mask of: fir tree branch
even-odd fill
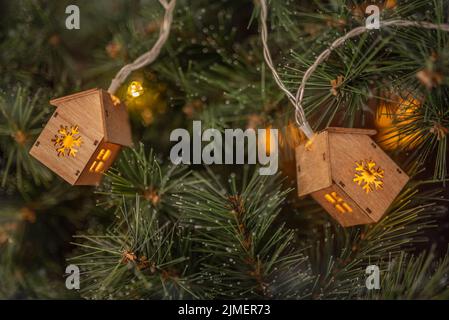
[[[237,187],[235,175],[230,177],[228,188],[220,184],[216,178],[203,177],[203,183],[185,191],[187,195],[179,197],[178,206],[185,216],[185,223],[196,231],[191,240],[197,243],[195,250],[208,258],[202,262],[202,272],[210,276],[208,288],[211,295],[217,297],[233,297],[290,299],[308,296],[308,286],[313,280],[310,274],[306,257],[299,251],[293,249],[292,243],[294,236],[293,232],[280,225],[275,227],[274,223],[287,192],[280,189],[281,184],[279,178],[259,176],[256,172],[249,181],[241,181],[242,188]]]
[[[148,210],[148,206],[141,203],[140,197],[136,197],[134,204],[129,208],[125,201],[120,208],[121,218],[108,232],[100,236],[91,235],[77,236],[76,245],[80,247],[80,254],[68,260],[81,267],[83,284],[82,293],[86,298],[103,299],[176,299],[205,297],[201,287],[197,287],[196,284],[202,276],[195,273],[194,269],[188,267],[189,264],[194,265],[194,260],[191,256],[190,246],[182,229],[166,224],[160,227],[156,215]]]
[[[3,159],[4,163],[0,170],[2,174],[2,181],[1,186],[4,188],[9,178],[11,182],[13,175],[15,179],[15,183],[19,188],[23,188],[25,183],[25,176],[30,175],[35,184],[44,184],[51,180],[52,177],[48,170],[42,166],[28,154],[31,145],[41,130],[41,126],[49,111],[48,108],[39,107],[39,100],[43,98],[39,91],[29,98],[29,90],[18,86],[14,93],[14,97],[12,100],[4,95],[0,96],[0,149],[4,156]],[[14,175],[9,172],[15,171]]]

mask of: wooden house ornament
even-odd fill
[[[296,150],[296,155],[298,175],[298,196],[310,195],[334,218],[343,226],[349,226],[374,223],[380,220],[409,179],[408,175],[399,168],[392,159],[369,137],[376,134],[376,130],[341,128],[328,128],[316,136],[310,145],[300,145]]]
[[[118,99],[102,89],[92,89],[49,101],[51,104],[57,107],[55,111],[31,149],[30,154],[66,181],[73,185],[98,185],[104,173],[114,161],[123,146],[128,146],[132,145],[131,132],[126,107]]]

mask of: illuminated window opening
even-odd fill
[[[345,202],[336,192],[332,192],[329,194],[325,194],[325,199],[334,206],[334,208],[338,210],[341,213],[350,213],[354,212],[350,205]]]
[[[101,160],[105,152],[105,149],[101,149],[97,156],[97,160]]]
[[[95,161],[91,164],[89,171],[91,172],[100,173],[104,171],[105,163],[103,162],[107,161],[110,157],[112,153],[111,150],[102,148],[100,151],[99,151]]]
[[[89,170],[90,172],[94,172],[95,167],[97,163],[98,162],[94,161],[91,166]]]
[[[104,167],[104,162],[101,161],[100,160],[95,168],[95,172],[98,173],[102,172],[102,170]]]
[[[111,154],[111,151],[108,149],[107,149],[104,154],[102,158],[103,161],[107,161],[109,158]]]

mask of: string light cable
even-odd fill
[[[353,29],[341,37],[337,39],[325,50],[318,56],[313,64],[306,70],[296,94],[291,93],[283,83],[274,66],[268,45],[267,10],[266,0],[259,0],[260,8],[260,16],[261,40],[263,48],[264,59],[268,67],[271,71],[275,81],[279,87],[286,95],[295,108],[295,119],[299,127],[304,133],[309,140],[312,140],[314,133],[306,118],[302,102],[304,97],[305,88],[307,82],[319,65],[326,61],[326,60],[334,50],[343,45],[347,40],[358,36],[369,30],[366,26],[360,26]],[[418,28],[434,30],[439,30],[449,32],[449,24],[437,24],[426,22],[403,20],[394,20],[384,21],[380,23],[380,27],[399,27]]]
[[[173,15],[176,4],[176,0],[159,0],[159,2],[165,10],[165,12],[158,39],[154,45],[151,50],[145,53],[139,57],[133,62],[124,66],[120,70],[113,79],[107,91],[112,95],[114,95],[118,89],[126,80],[129,75],[134,71],[142,68],[150,64],[156,60],[160,53],[162,48],[165,44],[169,36],[173,19]]]

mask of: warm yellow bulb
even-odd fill
[[[314,142],[316,135],[317,134],[314,134],[311,139],[308,140],[305,145],[305,149],[306,151],[310,151],[312,150],[312,146]]]
[[[119,98],[114,95],[111,95],[111,97],[113,104],[115,107],[119,107],[121,102]]]
[[[127,91],[128,95],[134,98],[136,98],[140,96],[144,93],[144,89],[141,82],[135,81],[134,81],[130,83],[130,84]]]
[[[413,122],[415,117],[414,115],[421,106],[421,101],[409,95],[407,98],[403,98],[393,97],[391,102],[381,102],[377,110],[376,125],[378,132],[377,138],[376,139],[382,148],[388,150],[393,150],[400,148],[407,150],[410,150],[418,146],[422,140],[420,132],[415,132],[407,133],[405,129]]]

